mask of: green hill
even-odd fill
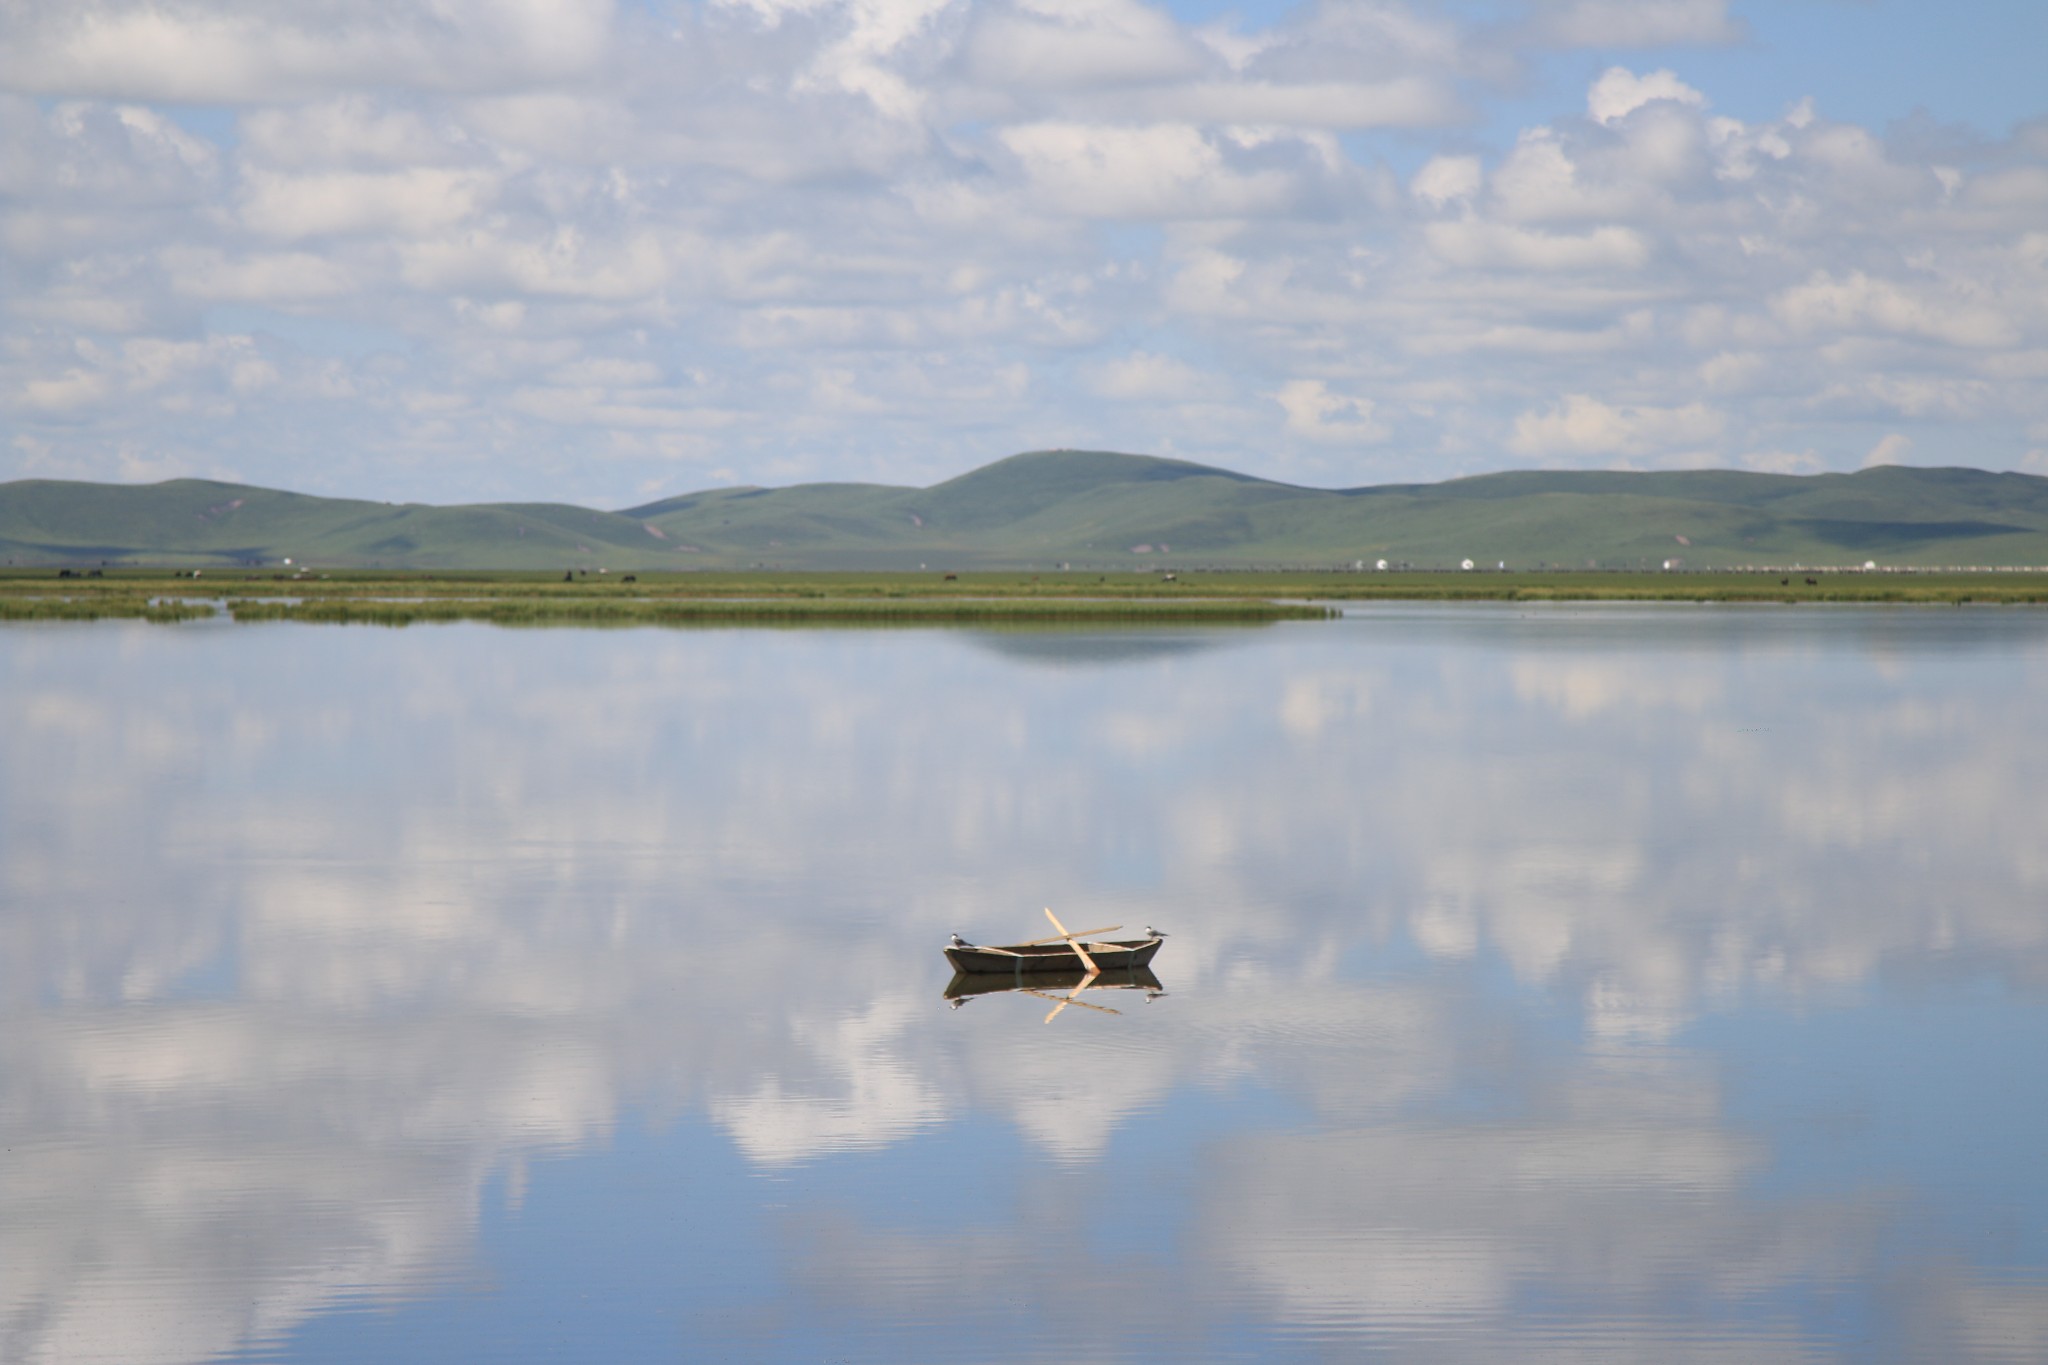
[[[1383,559],[1422,568],[1505,561],[1512,567],[1654,567],[1672,558],[1697,568],[1759,564],[2048,565],[2048,478],[1964,469],[1877,468],[1852,474],[1789,476],[1718,470],[1655,472],[1515,471],[1449,481],[1336,490],[1301,488],[1189,462],[1107,452],[1054,451],[1019,454],[926,489],[843,483],[705,490],[613,513],[551,503],[434,506],[328,499],[196,479],[140,487],[37,480],[0,484],[0,557],[15,564],[142,563],[174,564],[297,563],[446,569],[596,567],[972,568],[1068,562],[1076,567],[1330,565]]]
[[[0,557],[14,564],[92,562],[210,565],[294,561],[337,565],[436,568],[546,568],[585,563],[656,564],[676,559],[659,527],[631,517],[557,504],[488,504],[447,507],[322,498],[213,481],[182,479],[154,485],[115,485],[39,480],[0,484]]]

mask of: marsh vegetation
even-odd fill
[[[2048,604],[2048,574],[2025,572],[1476,572],[958,573],[705,572],[616,574],[594,573],[339,571],[330,573],[186,572],[110,568],[95,576],[57,576],[47,569],[0,572],[0,620],[135,619],[173,623],[225,613],[240,622],[280,621],[394,625],[477,620],[505,625],[928,624],[1244,623],[1322,617],[1345,601],[1657,601],[1741,603]]]

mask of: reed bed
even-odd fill
[[[412,600],[408,601],[314,600],[290,602],[231,599],[227,608],[238,623],[277,621],[394,626],[465,621],[508,626],[823,625],[902,624],[1253,624],[1288,619],[1321,619],[1333,614],[1329,607],[1238,599],[1194,599],[1170,603],[1110,599],[1050,601],[931,599],[868,601],[845,599],[624,599],[610,601],[527,599]]]
[[[155,599],[141,596],[100,594],[86,597],[0,595],[0,621],[71,621],[113,619],[137,619],[157,623],[170,623],[210,618],[219,613],[211,603]]]

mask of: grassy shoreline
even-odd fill
[[[240,623],[282,620],[378,626],[473,620],[507,625],[1098,624],[1242,623],[1323,617],[1332,602],[1400,601],[1828,603],[1914,605],[2048,605],[2048,573],[1913,571],[1474,572],[1048,573],[877,574],[855,573],[644,573],[633,575],[366,571],[295,574],[254,570],[187,573],[116,568],[95,576],[57,577],[47,570],[0,570],[0,621],[121,618],[169,622],[227,614]]]
[[[695,598],[603,601],[506,597],[501,599],[374,601],[328,599],[303,602],[231,600],[226,607],[237,623],[288,620],[334,624],[405,625],[469,620],[507,626],[819,625],[996,624],[1254,624],[1286,619],[1321,619],[1330,614],[1328,607],[1225,599],[1155,602],[1112,600],[947,599],[939,598],[872,601],[849,599],[739,599]]]

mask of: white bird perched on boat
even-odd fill
[[[1147,936],[1151,938],[1162,939],[1168,935],[1163,932],[1157,930],[1151,926],[1147,926],[1145,932]]]
[[[959,948],[974,946],[955,932],[950,936],[951,946]]]

